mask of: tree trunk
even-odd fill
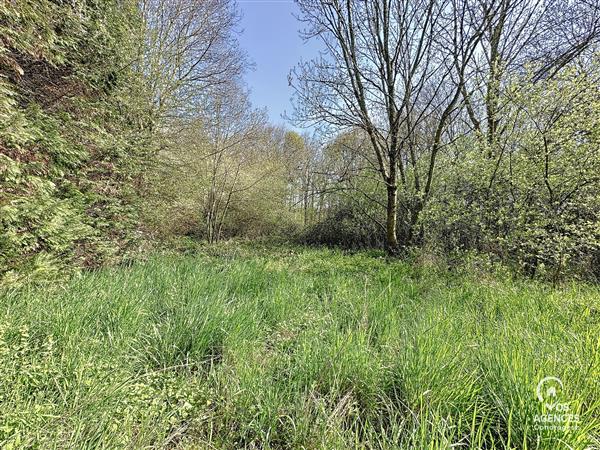
[[[397,185],[388,185],[387,189],[386,228],[386,250],[389,256],[397,255],[399,251],[397,236]]]

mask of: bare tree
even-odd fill
[[[208,184],[204,206],[207,241],[212,242],[220,240],[227,215],[234,195],[249,189],[261,181],[269,172],[264,170],[256,179],[243,180],[242,175],[255,161],[254,153],[259,145],[266,126],[266,115],[264,111],[252,109],[247,93],[241,87],[229,85],[226,89],[217,89],[209,99],[205,111],[204,132],[208,140],[208,153],[205,157],[207,162]]]
[[[319,144],[314,138],[307,134],[301,135],[294,131],[287,131],[284,136],[283,149],[285,153],[284,161],[286,162],[286,175],[288,187],[288,202],[290,209],[294,212],[301,208],[303,225],[307,226],[310,222],[316,211],[316,207],[315,202],[318,195],[318,190],[315,184],[317,181],[319,152],[320,148]]]
[[[469,81],[464,87],[463,94],[467,112],[473,128],[486,139],[489,158],[497,156],[503,144],[499,140],[511,124],[502,121],[504,107],[503,90],[510,76],[528,70],[534,70],[532,78],[533,82],[555,76],[557,72],[583,54],[597,43],[600,37],[600,1],[594,0],[483,0],[482,4],[489,14],[486,30],[476,57],[471,61],[469,69]]]
[[[394,255],[399,249],[397,224],[398,218],[398,187],[402,190],[403,221],[406,226],[402,246],[411,244],[415,237],[415,228],[419,214],[432,191],[438,152],[443,148],[447,125],[461,104],[461,94],[466,81],[466,71],[486,27],[490,8],[481,1],[457,0],[366,1],[332,0],[325,2],[314,0],[297,0],[306,29],[303,37],[320,39],[327,51],[319,59],[297,65],[290,76],[295,92],[295,119],[300,123],[324,124],[340,129],[360,128],[369,136],[371,151],[367,156],[385,184],[387,193],[386,212],[386,233],[387,251]]]
[[[155,118],[190,115],[189,108],[196,111],[198,98],[206,89],[226,83],[238,77],[248,65],[244,52],[240,50],[236,37],[236,29],[239,19],[239,15],[234,3],[229,0],[141,0],[140,7],[142,12],[145,40],[142,50],[140,70],[145,74],[152,99]]]
[[[240,228],[240,222],[236,222],[234,213],[240,213],[251,219],[265,212],[265,205],[272,205],[280,200],[283,210],[284,194],[278,195],[277,181],[283,177],[283,164],[280,159],[281,131],[268,125],[266,112],[252,107],[246,89],[235,80],[227,85],[212,88],[205,92],[202,108],[195,112],[194,120],[189,120],[160,154],[164,169],[161,197],[169,197],[167,210],[186,219],[180,226],[190,233],[202,235],[209,243],[220,241],[228,229],[228,224]],[[240,211],[240,206],[249,202],[249,206]]]

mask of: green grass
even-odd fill
[[[493,277],[450,274],[432,267],[414,267],[404,262],[388,262],[374,253],[344,254],[330,250],[292,249],[254,250],[227,246],[188,256],[157,256],[144,263],[86,274],[59,288],[37,288],[3,295],[0,310],[0,448],[220,448],[279,449],[413,448],[417,449],[474,448],[585,449],[600,446],[600,397],[599,374],[600,297],[598,289],[574,285],[559,288]],[[580,419],[576,427],[536,430],[535,416],[546,412],[534,393],[540,378],[557,375],[565,385],[559,396]]]

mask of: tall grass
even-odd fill
[[[37,289],[3,294],[0,310],[0,448],[306,448],[443,449],[447,448],[526,449],[597,448],[600,444],[600,358],[599,353],[600,297],[598,289],[574,285],[560,288],[500,278],[450,274],[434,268],[417,268],[401,262],[388,262],[374,254],[346,255],[330,250],[286,249],[253,252],[242,247],[183,257],[162,256],[128,267],[89,273],[61,288]],[[551,412],[536,398],[536,386],[544,376],[558,376],[564,383],[558,399],[580,416],[578,424],[562,422],[541,430],[535,416]]]

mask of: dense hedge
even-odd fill
[[[146,146],[139,103],[130,101],[132,92],[140,86],[138,76],[131,68],[136,49],[135,30],[139,28],[134,2],[81,0],[69,2],[38,0],[0,3],[0,284],[13,284],[33,279],[39,280],[83,266],[92,266],[122,258],[132,246],[135,234],[135,189]]]

